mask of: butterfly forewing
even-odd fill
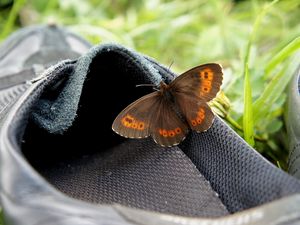
[[[154,107],[158,110],[152,117],[152,122],[150,126],[150,133],[153,138],[159,145],[167,147],[173,146],[179,144],[185,137],[188,131],[188,127],[186,123],[181,120],[174,110],[169,102],[162,98],[158,107]]]
[[[130,138],[142,138],[146,137],[150,135],[149,130],[150,124],[152,123],[151,119],[151,115],[156,111],[155,106],[158,105],[159,100],[159,96],[158,92],[154,92],[147,95],[137,100],[125,108],[116,118],[113,123],[112,128],[115,132],[122,136]]]
[[[219,91],[221,86],[223,77],[222,68],[219,64],[209,63],[211,64],[206,64],[195,67],[176,78],[170,85],[170,89],[171,89],[177,92],[184,93],[189,93],[193,92],[193,95],[197,96],[204,101],[209,101],[213,99]]]

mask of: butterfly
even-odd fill
[[[211,126],[215,116],[207,103],[214,98],[219,91],[222,83],[223,76],[222,67],[218,64],[210,63],[198,66],[191,69],[177,77],[169,84],[167,84],[161,81],[159,89],[138,99],[128,106],[117,116],[112,125],[112,129],[118,134],[127,138],[144,138],[151,136],[157,144],[165,147],[169,147],[177,145],[184,140],[190,129],[199,132],[207,131]]]

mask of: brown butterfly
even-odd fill
[[[144,138],[151,136],[159,145],[168,147],[178,145],[187,135],[189,128],[198,132],[206,131],[211,127],[214,117],[214,115],[207,103],[215,97],[219,90],[222,83],[222,67],[218,64],[211,63],[198,66],[193,68],[179,76],[168,85],[162,81],[159,90],[144,96],[134,102],[125,108],[116,118],[113,123],[112,128],[118,134],[127,138]]]

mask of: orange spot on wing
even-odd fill
[[[200,107],[197,113],[197,116],[193,119],[191,120],[191,124],[192,126],[196,126],[202,123],[205,118],[205,110],[201,107]]]
[[[206,68],[202,70],[199,72],[199,75],[201,79],[205,79],[212,80],[213,78],[213,72],[210,68]]]
[[[139,122],[138,127],[139,130],[144,130],[145,128],[145,123],[143,122]]]
[[[175,131],[171,130],[168,131],[168,136],[172,137],[175,136]]]
[[[211,84],[210,80],[208,84],[208,82],[204,83],[201,84],[200,91],[200,95],[202,96],[210,92],[212,87]]]
[[[158,129],[159,134],[164,137],[173,137],[181,133],[182,132],[181,128],[178,127],[174,129],[168,129],[170,130],[164,129]]]
[[[200,108],[197,114],[199,118],[204,119],[205,117],[205,112],[203,108]]]
[[[192,126],[196,126],[197,124],[196,120],[191,120],[191,122]]]
[[[177,127],[176,129],[175,127],[175,132],[176,134],[180,134],[182,132],[181,128]]]
[[[159,129],[159,134],[162,135],[163,135],[163,129]]]
[[[203,86],[210,87],[211,87],[211,81],[207,80],[204,80],[203,82]]]
[[[146,124],[144,122],[140,121],[132,116],[128,114],[124,116],[121,120],[122,125],[126,126],[124,127],[140,130],[144,130],[146,126]]]
[[[199,117],[196,118],[197,124],[201,124],[202,123],[202,119]]]
[[[167,137],[168,135],[167,129],[166,131],[164,128],[163,133],[163,137]]]
[[[213,73],[212,72],[208,74],[208,78],[207,79],[211,81],[213,80]]]
[[[213,72],[210,68],[205,68],[205,69],[199,72],[199,76],[201,81],[200,91],[200,95],[202,96],[210,92],[212,88]]]

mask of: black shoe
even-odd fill
[[[7,224],[21,225],[44,224],[68,225],[99,224],[300,224],[300,181],[275,167],[250,147],[231,129],[221,119],[216,118],[211,128],[205,133],[190,133],[183,143],[176,147],[166,148],[158,146],[151,138],[143,139],[127,139],[120,137],[111,130],[112,122],[119,112],[128,104],[152,90],[145,87],[136,88],[136,84],[159,83],[162,79],[168,83],[175,77],[173,73],[153,60],[147,57],[117,45],[103,45],[95,47],[76,61],[65,61],[55,65],[42,74],[40,78],[28,83],[29,87],[19,100],[0,115],[0,154],[1,202]]]
[[[289,90],[288,94],[289,94],[286,113],[286,126],[289,139],[289,148],[290,152],[289,159],[289,173],[296,177],[300,180],[300,66],[296,72],[291,82],[288,90]]]

